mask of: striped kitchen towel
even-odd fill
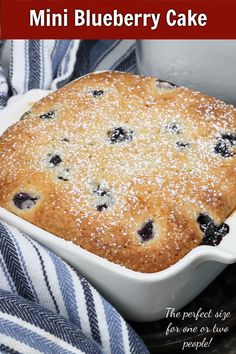
[[[140,354],[148,352],[143,343],[115,309],[81,276],[57,256],[14,228],[0,222],[0,351],[6,353],[27,353],[31,354],[38,353],[110,353],[114,354],[129,353]]]
[[[6,105],[9,98],[14,95],[20,95],[31,89],[55,89],[64,85],[68,82],[92,71],[109,70],[118,70],[122,71],[135,72],[136,68],[135,51],[135,41],[129,40],[35,40],[13,40],[11,41],[0,41],[0,109]]]
[[[9,225],[0,222],[0,353],[49,353],[110,353],[118,354],[129,353],[140,354],[148,352],[142,341],[120,315],[88,282],[57,256]],[[0,108],[4,108],[9,98],[22,94],[31,89],[55,89],[62,86],[72,80],[91,71],[112,69],[135,72],[135,56],[134,41],[95,40],[91,41],[67,40],[13,40],[11,41],[0,41]]]

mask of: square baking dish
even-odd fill
[[[162,271],[155,273],[144,273],[136,272],[113,263],[105,259],[95,255],[70,242],[64,240],[24,220],[3,208],[0,208],[0,220],[5,222],[17,228],[57,254],[83,275],[128,319],[138,321],[153,321],[165,317],[167,307],[173,307],[177,310],[184,306],[200,293],[227,265],[236,262],[236,211],[226,221],[230,227],[230,233],[223,238],[222,242],[217,247],[205,246],[199,246],[194,249],[174,265]],[[12,99],[7,107],[0,114],[0,135],[10,126],[19,120],[23,113],[30,109],[33,103],[47,95],[49,91],[33,90],[20,97]]]

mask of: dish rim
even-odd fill
[[[47,236],[50,245],[60,246],[66,247],[67,250],[82,256],[96,264],[100,265],[104,268],[108,268],[118,274],[134,280],[153,281],[161,280],[172,277],[179,273],[182,270],[187,268],[192,265],[198,265],[205,261],[217,261],[221,263],[228,264],[236,262],[236,250],[235,254],[227,252],[223,249],[219,245],[215,247],[202,245],[203,246],[198,246],[190,251],[180,260],[171,266],[158,272],[147,273],[136,271],[115,263],[84,249],[78,245],[74,244],[72,241],[68,241],[41,228],[27,221],[4,208],[0,207],[0,220],[8,224],[29,235],[29,233],[34,233],[37,239],[40,232],[43,235],[42,240]],[[236,221],[236,214],[235,212],[225,221],[230,224],[234,221]],[[225,238],[230,237],[233,232],[231,231]],[[225,242],[223,239],[221,243]],[[32,231],[28,230],[32,228]]]

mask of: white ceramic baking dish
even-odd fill
[[[165,316],[167,307],[173,307],[179,309],[188,303],[202,291],[227,265],[236,261],[236,213],[228,218],[227,222],[230,226],[230,232],[217,247],[203,246],[199,246],[193,250],[177,263],[171,267],[163,271],[157,273],[147,274],[133,271],[120,266],[95,255],[87,251],[72,243],[59,238],[27,222],[4,209],[0,207],[0,219],[16,227],[56,253],[70,264],[90,281],[126,318],[138,321],[150,321],[159,319]],[[46,95],[49,91],[43,91],[33,90],[10,103],[9,106],[0,113],[0,135],[11,125],[17,121],[25,111],[27,111],[34,102]]]

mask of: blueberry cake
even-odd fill
[[[104,72],[85,76],[56,91],[35,104],[18,123],[9,128],[0,138],[0,205],[30,222],[91,252],[135,271],[156,272],[171,266],[199,244],[216,246],[229,231],[229,226],[223,222],[236,209],[236,108],[212,97],[153,78],[115,72]]]

